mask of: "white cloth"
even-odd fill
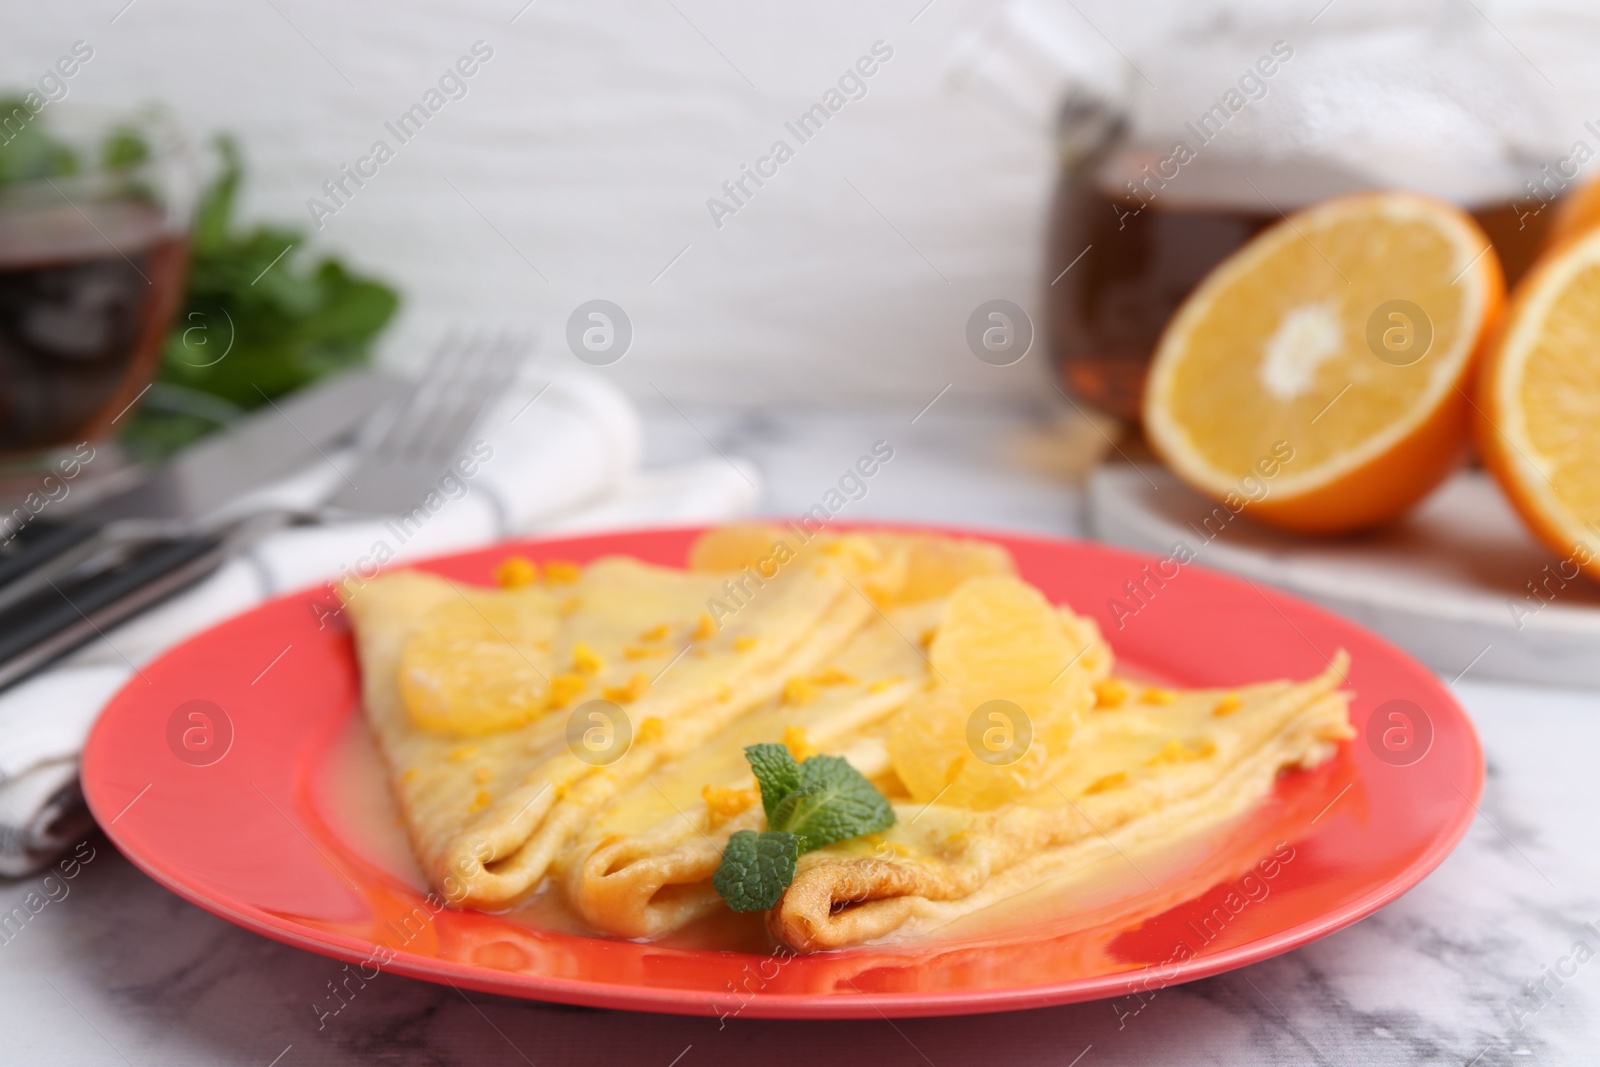
[[[285,529],[262,539],[195,586],[129,621],[47,670],[0,693],[0,875],[16,877],[38,868],[81,835],[87,824],[77,786],[77,757],[100,710],[139,665],[173,645],[272,596],[372,566],[382,556],[396,563],[484,544],[515,533],[587,531],[636,525],[712,522],[749,512],[757,500],[756,475],[747,465],[717,458],[649,471],[639,470],[640,430],[636,412],[618,391],[594,372],[578,368],[553,377],[529,372],[482,420],[479,442],[492,452],[465,481],[464,495],[451,483],[438,493],[439,506],[410,525],[379,519]],[[284,503],[304,503],[321,497],[339,477],[340,456],[257,497]]]

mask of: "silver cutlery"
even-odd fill
[[[410,386],[371,372],[365,380],[349,377],[310,389],[253,415],[248,425],[188,451],[147,482],[72,518],[80,535],[66,547],[0,588],[0,687],[7,686],[145,608],[199,580],[253,540],[288,523],[326,521],[402,513],[414,507],[458,458],[486,408],[514,379],[531,346],[525,337],[461,335],[445,339]],[[318,457],[334,464],[327,453],[355,431],[354,459],[324,503],[300,510],[272,507],[242,511],[236,506],[246,493],[302,469]]]

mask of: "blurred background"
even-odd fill
[[[622,305],[636,326],[635,349],[616,373],[642,398],[653,374],[693,401],[924,402],[948,380],[964,395],[1026,397],[1039,386],[1042,360],[999,374],[971,360],[961,330],[978,302],[1002,296],[1032,308],[1042,286],[1046,215],[1058,168],[1046,85],[1019,84],[1015,95],[961,86],[985,31],[1006,16],[1004,3],[819,4],[772,9],[708,0],[622,2],[604,5],[496,3],[304,6],[285,0],[224,7],[185,0],[53,5],[13,17],[0,45],[0,64],[20,89],[83,40],[95,54],[67,84],[71,103],[164,105],[198,143],[216,131],[236,134],[249,162],[241,214],[311,226],[307,202],[381,137],[478,40],[494,50],[461,99],[452,101],[314,236],[383,275],[408,297],[388,344],[396,353],[464,315],[531,324],[548,345],[577,304],[600,296]],[[1160,44],[1231,29],[1265,38],[1279,22],[1301,37],[1412,20],[1454,18],[1505,54],[1501,69],[1522,81],[1520,52],[1550,77],[1540,102],[1567,140],[1600,105],[1583,4],[1337,2],[1310,26],[1317,5],[1083,3],[1054,5],[1070,61],[1093,78],[1137,55],[1159,85],[1163,66],[1199,65]],[[878,40],[894,49],[868,88],[719,229],[705,205],[775,140]],[[1192,81],[1217,95],[1237,76],[1221,61],[1172,88],[1177,108]],[[1438,133],[1410,115],[1419,142]]]
[[[1049,138],[951,83],[957,49],[995,5],[870,6],[836,3],[756,10],[736,3],[460,4],[298,6],[287,1],[234,7],[139,2],[53,8],[15,18],[0,45],[0,63],[19,89],[82,39],[95,54],[68,83],[70,103],[164,105],[198,143],[222,130],[236,135],[249,163],[241,215],[293,223],[393,283],[407,298],[385,351],[406,352],[408,339],[432,343],[443,325],[467,317],[534,327],[548,348],[578,303],[600,297],[622,305],[635,325],[634,349],[617,371],[632,393],[656,401],[651,376],[677,399],[753,402],[919,401],[952,378],[971,395],[1026,395],[1024,374],[991,374],[968,353],[961,332],[972,305],[996,295],[1024,299],[1036,289],[1044,212],[1055,175]],[[819,100],[878,40],[894,51],[867,89],[735,216],[715,225],[705,202],[786,134],[783,126]],[[421,132],[403,146],[386,129],[479,42],[493,55]],[[306,203],[382,138],[399,149],[391,162],[318,231]]]
[[[1406,158],[1373,162],[1370,181],[1409,180],[1474,196],[1484,158],[1501,154],[1533,173],[1600,111],[1583,4],[1338,1],[1310,14],[1281,4],[927,3],[760,9],[708,0],[597,5],[486,3],[301,7],[285,0],[238,7],[126,0],[29,11],[0,39],[0,64],[19,90],[83,41],[94,54],[63,87],[62,104],[164,107],[199,149],[219,131],[236,135],[248,165],[239,213],[307,228],[316,247],[349,255],[406,296],[382,352],[400,360],[464,317],[531,326],[549,349],[577,304],[600,297],[621,305],[635,326],[633,349],[614,374],[634,396],[659,403],[651,379],[676,400],[734,403],[923,403],[948,382],[955,398],[1031,397],[1047,370],[1038,358],[1000,372],[972,360],[962,330],[975,305],[1002,296],[1036,312],[1057,258],[1045,227],[1060,161],[1055,128],[1061,88],[1071,80],[1116,93],[1129,81],[1147,110],[1177,113],[1220,94],[1238,77],[1229,53],[1280,37],[1303,49],[1336,34],[1417,25],[1472,38],[1474,84],[1417,86],[1404,64],[1428,60],[1415,43],[1337,76],[1301,65],[1294,76],[1321,83],[1316,106],[1335,129],[1329,101],[1389,128],[1346,146],[1355,156],[1404,137]],[[785,129],[878,42],[894,54],[817,137],[801,145]],[[404,145],[386,129],[478,43],[492,58]],[[781,139],[795,143],[795,155],[735,213],[716,219],[706,204]],[[341,207],[322,188],[382,139],[397,153]],[[1417,93],[1377,109],[1356,106],[1388,78]],[[1507,99],[1540,108],[1503,123]],[[1470,100],[1423,94],[1464,86]]]
[[[592,494],[540,485],[522,528],[804,511],[873,439],[902,444],[895,473],[850,507],[850,516],[961,522],[1095,536],[1162,553],[1226,494],[1150,438],[1141,400],[1147,365],[1169,319],[1215,266],[1282,217],[1339,194],[1396,188],[1431,194],[1467,211],[1491,245],[1462,270],[1495,263],[1512,289],[1539,257],[1600,219],[1592,159],[1600,150],[1600,25],[1582,4],[1418,0],[1124,5],[1090,0],[937,0],[756,9],[717,0],[629,0],[597,6],[552,2],[310,6],[277,0],[224,8],[181,0],[115,0],[27,12],[0,41],[0,491],[18,524],[66,517],[182,448],[337,372],[370,362],[412,376],[463,360],[463,335],[513,337],[531,395],[566,373],[598,407],[579,419],[595,437],[523,444],[553,469],[575,454],[593,462]],[[1437,460],[1389,462],[1408,492],[1371,509],[1347,493],[1315,530],[1273,512],[1295,494],[1281,481],[1251,515],[1302,534],[1368,531],[1342,543],[1292,538],[1245,520],[1210,551],[1210,562],[1282,584],[1363,618],[1446,670],[1485,634],[1520,643],[1542,570],[1572,554],[1572,539],[1470,470],[1407,514],[1468,455],[1464,392]],[[1363,387],[1318,427],[1349,372],[1369,384],[1377,366],[1353,331],[1342,361],[1317,370],[1317,322],[1284,316],[1312,394],[1232,421],[1287,420],[1330,441],[1386,402]],[[1428,574],[1410,604],[1461,594],[1472,601],[1468,631],[1342,595],[1350,582],[1385,585],[1399,572]],[[1589,584],[1573,584],[1540,620],[1541,640],[1600,641]],[[575,516],[655,473],[661,506]],[[1236,402],[1228,373],[1186,391],[1190,408]],[[1222,468],[1248,469],[1265,444],[1215,441]],[[70,484],[70,506],[36,485],[54,473]],[[1396,389],[1418,376],[1382,354]],[[1540,671],[1525,647],[1516,677]],[[1498,295],[1477,316],[1488,331]]]

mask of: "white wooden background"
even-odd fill
[[[622,305],[635,324],[633,350],[611,371],[636,395],[694,402],[924,401],[949,382],[956,397],[1037,395],[1043,381],[1039,352],[1010,369],[981,365],[966,348],[962,328],[975,305],[998,296],[1038,314],[1044,212],[1053,178],[1051,148],[1042,132],[953,81],[950,68],[963,40],[991,19],[1001,0],[464,0],[313,2],[309,0],[91,0],[43,4],[5,0],[0,9],[0,85],[27,86],[79,38],[96,52],[71,81],[68,102],[166,102],[197,136],[225,128],[240,134],[250,154],[249,214],[310,223],[305,201],[343,164],[354,164],[385,129],[479,39],[495,50],[460,100],[447,103],[318,236],[400,285],[408,304],[390,349],[403,359],[452,320],[533,326],[545,351],[563,351],[566,317],[580,302],[601,297]],[[704,202],[786,133],[783,124],[808,108],[879,39],[894,49],[861,100],[850,102],[734,217],[715,228]],[[1161,24],[1160,10],[1193,11],[1193,6],[1081,1],[1063,8],[1075,46],[1105,58],[1110,39],[1126,50]],[[1393,9],[1394,5],[1340,0],[1319,25]],[[1275,18],[1309,20],[1325,1],[1267,6]],[[1527,5],[1479,3],[1501,26]]]

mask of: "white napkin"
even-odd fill
[[[745,464],[714,459],[649,471],[639,471],[640,431],[637,414],[624,396],[596,373],[580,368],[542,375],[531,367],[481,421],[472,474],[446,482],[410,519],[374,519],[285,529],[264,538],[197,585],[125,623],[52,668],[0,693],[0,876],[29,874],[82,836],[89,822],[77,788],[77,756],[100,709],[139,665],[176,643],[272,596],[353,572],[371,575],[371,568],[472,547],[517,533],[586,531],[632,525],[712,522],[747,513],[757,502],[756,474]],[[349,470],[349,457],[336,455],[311,470],[255,496],[256,501],[296,505],[319,499]]]

